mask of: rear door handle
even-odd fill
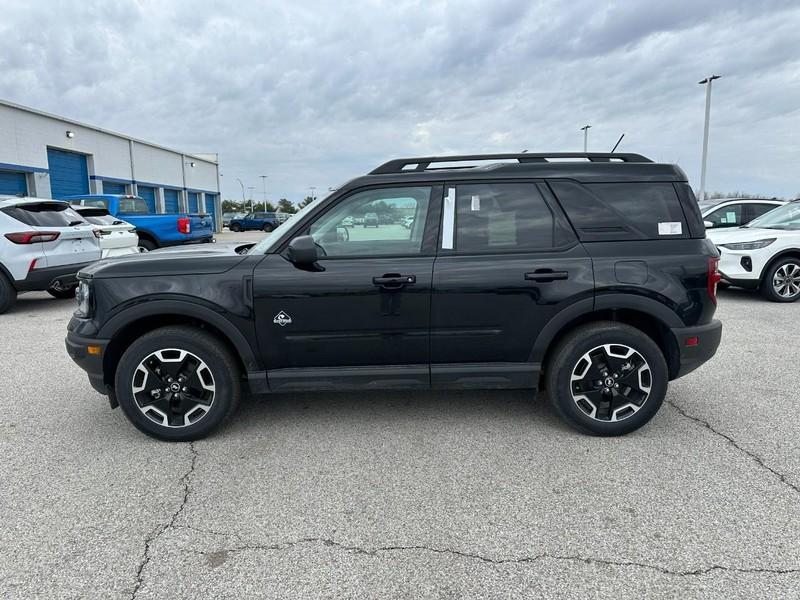
[[[525,280],[541,282],[543,283],[558,280],[564,280],[568,279],[568,271],[554,271],[551,269],[537,269],[536,271],[524,273]]]
[[[372,281],[374,285],[386,289],[399,289],[407,285],[412,285],[416,283],[416,275],[384,274],[383,276],[377,277],[373,277]]]

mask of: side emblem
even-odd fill
[[[282,327],[292,323],[292,318],[287,314],[283,311],[281,311],[273,318],[273,323],[280,325]]]

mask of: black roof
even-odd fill
[[[517,177],[550,178],[566,178],[586,182],[662,181],[667,182],[687,182],[687,176],[677,165],[655,163],[642,155],[629,153],[520,153],[414,157],[393,159],[375,168],[367,175],[348,182],[347,187],[375,182],[432,181],[445,177],[449,180],[488,179],[508,179]],[[503,161],[489,164],[475,164],[494,160]],[[445,163],[464,163],[454,165]]]

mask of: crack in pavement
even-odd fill
[[[526,557],[508,558],[497,558],[445,548],[438,548],[421,545],[399,546],[388,546],[368,548],[343,544],[329,538],[310,537],[274,544],[249,544],[213,551],[194,551],[198,554],[212,558],[225,554],[253,551],[273,551],[286,550],[302,544],[321,544],[352,553],[373,556],[388,552],[419,551],[450,555],[496,565],[536,563],[544,560],[567,561],[621,567],[634,567],[656,571],[665,575],[682,576],[698,576],[717,571],[733,572],[744,574],[758,574],[762,573],[778,575],[800,573],[800,567],[784,569],[770,568],[745,568],[720,565],[713,565],[691,570],[675,570],[657,565],[632,561],[618,561],[578,555],[561,555],[546,553]]]
[[[171,516],[168,522],[157,527],[150,532],[145,540],[145,545],[141,560],[137,568],[136,575],[136,581],[130,596],[130,600],[135,600],[139,590],[143,582],[143,572],[150,560],[150,552],[152,545],[162,535],[167,531],[175,526],[175,522],[185,508],[188,501],[191,490],[189,485],[191,477],[195,471],[198,455],[194,442],[190,442],[189,445],[192,455],[190,467],[179,480],[183,487],[183,497],[181,502],[177,509]]]
[[[753,452],[739,445],[739,443],[730,436],[716,429],[707,421],[701,418],[691,415],[684,409],[671,400],[665,400],[665,402],[674,408],[680,415],[701,425],[718,436],[726,440],[729,444],[749,457],[760,466],[779,478],[783,483],[796,492],[800,494],[800,487],[789,480],[787,475],[780,472],[770,466],[759,456]]]

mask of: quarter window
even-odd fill
[[[534,183],[488,183],[456,186],[455,252],[460,253],[510,252],[553,248],[554,242],[554,217]]]
[[[311,225],[309,232],[326,258],[361,256],[414,255],[421,252],[426,219],[432,191],[430,186],[374,189],[358,192],[340,202]]]

